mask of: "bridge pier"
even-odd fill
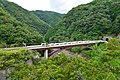
[[[44,56],[47,60],[48,56],[48,50],[45,50]]]

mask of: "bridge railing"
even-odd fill
[[[69,42],[57,43],[51,43],[49,44],[43,43],[40,45],[27,46],[29,47],[27,48],[38,47],[48,47],[57,46],[62,46],[71,45],[75,45],[79,44],[77,45],[82,44],[88,44],[93,43],[106,42],[101,40],[97,40],[95,41],[79,41]]]
[[[50,46],[58,46],[62,45],[60,46],[67,45],[71,45],[75,44],[73,45],[80,44],[85,44],[94,43],[101,42],[105,42],[101,40],[97,40],[95,41],[80,41],[70,42],[58,43],[51,43],[47,45]]]

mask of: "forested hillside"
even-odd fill
[[[31,11],[41,19],[53,27],[54,26],[59,22],[61,21],[64,15],[64,14],[57,13],[52,11],[47,11],[38,10],[34,11]]]
[[[48,15],[49,12],[43,12],[43,14],[36,11],[37,12],[30,12],[11,2],[7,2],[6,0],[0,0],[0,80],[120,80],[120,40],[118,39],[113,38],[107,42],[101,43],[97,43],[94,45],[74,47],[67,49],[68,53],[63,52],[58,54],[54,56],[52,56],[47,59],[46,60],[43,56],[44,54],[44,50],[38,51],[28,50],[26,46],[20,49],[16,48],[16,50],[8,49],[3,49],[6,47],[14,47],[25,46],[25,42],[28,45],[40,44],[45,41],[44,40],[42,34],[44,35],[46,32],[45,39],[48,42],[57,42],[82,40],[95,39],[93,40],[98,39],[99,36],[103,36],[110,35],[115,36],[119,34],[120,32],[120,1],[118,0],[95,0],[92,2],[88,4],[80,5],[78,7],[74,8],[66,14],[63,18],[59,17],[56,13],[52,12]],[[47,24],[53,25],[57,23],[58,21],[59,22],[56,26],[49,28],[51,29],[47,32],[48,28],[51,27]],[[52,18],[55,23],[51,21],[49,22]],[[39,45],[35,48],[39,49]],[[45,47],[44,43],[43,45],[43,49]],[[51,53],[52,50],[47,51]],[[64,47],[59,50],[66,48]],[[42,14],[42,18],[40,17]],[[50,47],[48,46],[46,45],[46,47]],[[44,21],[40,20],[43,19]]]
[[[46,35],[46,41],[52,41],[56,42],[67,41],[81,40],[92,39],[98,39],[99,36],[104,36],[108,35],[111,36],[115,36],[120,33],[120,0],[94,0],[93,2],[86,4],[80,5],[74,8],[67,13],[62,21],[53,29],[49,30],[47,34]]]
[[[43,42],[43,38],[42,37],[35,29],[31,28],[27,25],[21,22],[20,22],[13,17],[8,13],[0,7],[0,47],[9,47],[18,46],[22,46],[22,44],[23,42],[29,44],[39,44]]]
[[[19,22],[25,23],[30,27],[34,28],[40,32],[40,33],[44,35],[46,33],[50,26],[35,15],[28,11],[24,9],[16,4],[12,2],[9,2],[5,0],[0,0],[0,7],[1,7],[9,13],[12,17],[16,18],[16,20],[21,21]]]

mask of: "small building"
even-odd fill
[[[99,39],[104,41],[108,41],[113,38],[110,36],[100,36]]]
[[[104,36],[103,39],[104,41],[108,41],[113,38],[110,36]]]
[[[119,35],[118,33],[117,38],[120,39],[120,34]]]

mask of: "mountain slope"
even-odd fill
[[[120,33],[120,1],[118,0],[94,0],[94,1],[88,4],[80,5],[78,7],[74,8],[65,15],[64,19],[56,27],[56,28],[50,30],[46,35],[46,41],[52,41],[56,42],[65,41],[84,40],[89,39],[98,39],[99,36],[114,35],[116,35]]]
[[[56,26],[54,25],[56,24],[60,21],[61,21],[64,15],[65,14],[56,13],[58,12],[48,11],[36,10],[37,11],[32,11],[32,13],[36,15],[41,19],[47,23],[52,26]]]
[[[9,47],[16,46],[21,46],[23,42],[29,44],[39,44],[43,42],[43,39],[41,35],[35,30],[31,28],[30,28],[25,24],[18,21],[14,18],[8,13],[3,9],[0,7],[0,47],[5,47],[5,46]]]
[[[26,23],[27,25],[36,29],[42,34],[45,34],[49,28],[49,25],[45,23],[45,22],[41,20],[36,16],[30,12],[24,9],[16,4],[12,2],[9,2],[5,0],[0,0],[0,7],[1,7],[8,12],[8,13],[19,21],[23,23]]]

